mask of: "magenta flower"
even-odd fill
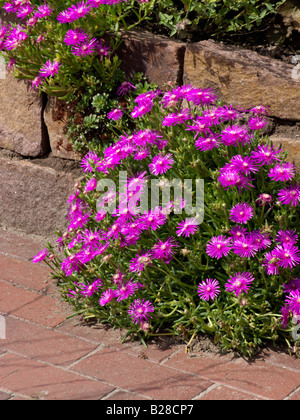
[[[274,256],[278,259],[278,264],[280,267],[287,268],[289,267],[292,268],[300,263],[300,252],[299,248],[292,244],[288,243],[288,244],[284,243],[283,245],[280,245],[276,247],[273,251]]]
[[[136,324],[138,323],[141,324],[145,322],[148,322],[148,318],[152,318],[153,317],[148,314],[154,312],[154,307],[150,301],[143,299],[136,299],[129,307],[128,313],[133,323]]]
[[[270,107],[259,105],[257,106],[256,106],[250,109],[249,112],[252,112],[253,114],[260,115],[268,115],[269,112],[268,109]]]
[[[293,185],[295,186],[289,186],[285,188],[280,190],[278,194],[278,200],[287,205],[291,204],[293,206],[298,206],[300,202],[300,185],[298,184]]]
[[[202,138],[198,138],[200,139],[196,140],[195,145],[196,148],[202,151],[213,150],[211,149],[216,148],[220,145],[219,136],[215,135],[211,133],[209,136]]]
[[[235,171],[243,173],[246,175],[248,175],[253,172],[258,172],[258,169],[251,158],[246,156],[244,157],[240,155],[235,155],[231,160],[229,167]]]
[[[300,315],[300,290],[296,290],[290,292],[286,299],[286,304],[289,310],[292,311],[293,315]]]
[[[77,6],[73,5],[67,10],[70,10],[72,18],[72,21],[74,21],[80,18],[84,17],[89,13],[91,6],[86,2],[82,1],[82,2],[77,3]]]
[[[156,208],[156,209],[148,211],[147,211],[142,215],[141,216],[139,220],[140,226],[142,226],[143,230],[149,230],[147,229],[156,230],[165,223],[167,219],[165,215],[162,212],[162,211]]]
[[[287,327],[290,316],[290,311],[288,307],[284,306],[281,309],[281,313],[282,315],[280,319],[281,324],[284,329]]]
[[[247,233],[247,229],[240,226],[234,226],[229,232],[229,234],[235,239],[233,240],[238,240],[244,238],[246,238],[245,237]]]
[[[181,89],[181,93],[184,98],[188,101],[192,102],[196,105],[208,105],[214,102],[216,98],[216,97],[213,93],[213,92],[208,89],[203,89],[194,87],[186,86],[182,86]]]
[[[263,250],[271,246],[272,242],[272,241],[268,235],[264,233],[261,233],[260,230],[257,230],[250,233],[249,236],[253,241],[253,245],[254,243],[257,247],[259,251],[262,250]]]
[[[228,255],[231,249],[231,238],[226,238],[225,236],[221,235],[220,236],[214,237],[213,237],[207,245],[206,249],[206,253],[213,258],[215,258],[219,259],[224,256]]]
[[[98,42],[96,38],[93,38],[89,41],[85,41],[78,45],[73,45],[71,49],[72,54],[73,54],[76,56],[82,56],[84,57],[88,55],[91,55],[95,52],[98,45]]]
[[[278,164],[270,170],[269,174],[268,174],[271,179],[275,181],[288,181],[292,179],[294,177],[295,173],[295,165],[292,164],[288,162],[284,163]]]
[[[132,259],[130,262],[129,271],[134,272],[139,272],[143,271],[146,266],[150,264],[151,264],[152,260],[151,252],[149,251],[145,253],[140,255],[137,255],[137,257]]]
[[[121,119],[124,113],[123,111],[117,108],[116,108],[112,110],[107,114],[107,116],[108,118],[113,120],[117,120]]]
[[[268,275],[278,275],[279,273],[279,267],[278,263],[279,259],[276,256],[273,251],[269,252],[264,255],[265,258],[262,263],[262,266],[266,268]]]
[[[69,7],[69,9],[62,12],[58,14],[57,19],[60,23],[68,23],[73,22],[74,18],[73,17],[73,12]]]
[[[110,288],[111,289],[106,290],[102,295],[99,300],[99,304],[102,306],[104,306],[108,303],[114,298],[116,297],[116,291]]]
[[[123,96],[125,95],[133,89],[137,89],[136,88],[134,85],[127,81],[123,81],[125,82],[122,82],[119,88],[117,89],[116,94],[119,96]]]
[[[170,169],[174,162],[174,159],[172,158],[172,154],[168,153],[166,155],[158,154],[160,155],[154,157],[152,161],[149,165],[150,172],[155,175],[157,176],[165,173]]]
[[[33,263],[38,263],[42,261],[48,256],[49,252],[47,248],[44,249],[37,254],[32,260]]]
[[[18,18],[23,19],[33,12],[33,8],[30,4],[26,4],[19,8],[17,15]]]
[[[236,296],[240,296],[238,295],[243,292],[247,293],[249,291],[251,283],[254,281],[254,277],[251,273],[247,272],[238,272],[240,273],[235,273],[235,275],[231,276],[230,277],[225,285],[225,289],[230,292],[234,292]]]
[[[191,235],[195,234],[195,233],[198,229],[198,224],[196,218],[186,218],[184,221],[180,222],[177,226],[176,234],[179,236],[183,236],[188,237]]]
[[[142,103],[134,108],[131,113],[132,118],[137,118],[144,115],[152,110],[154,103],[150,100]]]
[[[46,78],[52,76],[53,76],[58,73],[59,67],[62,65],[56,60],[54,60],[52,64],[51,60],[48,60],[45,65],[41,68],[40,73],[42,77]]]
[[[34,16],[39,19],[41,19],[50,16],[53,10],[48,4],[44,4],[40,6],[38,6],[37,11]]]
[[[173,239],[175,238],[170,237],[165,241],[159,240],[152,248],[152,257],[156,259],[169,259],[173,256],[174,252],[174,249],[178,247],[178,243]]]
[[[126,283],[123,283],[119,285],[117,290],[115,292],[116,298],[117,296],[117,301],[119,302],[135,294],[136,290],[138,289],[138,285],[130,280]]]
[[[85,33],[83,29],[78,28],[73,30],[68,30],[65,36],[64,41],[67,45],[78,45],[88,40],[89,36],[87,33]]]
[[[258,116],[259,117],[253,117],[249,119],[248,124],[249,128],[252,130],[259,130],[263,128],[267,123],[267,120]]]
[[[247,236],[247,237],[234,241],[233,245],[232,246],[233,253],[240,256],[244,258],[248,258],[252,257],[256,254],[258,250],[258,246],[255,241],[251,236]]]
[[[252,207],[247,203],[239,203],[241,204],[236,204],[230,211],[230,220],[237,223],[244,224],[253,217],[254,212]]]
[[[100,159],[96,153],[92,151],[89,151],[87,155],[83,158],[81,162],[81,166],[84,170],[84,172],[93,172],[98,163]]]
[[[86,285],[82,283],[80,284],[81,286],[80,294],[85,297],[91,297],[97,290],[98,292],[99,287],[102,286],[102,280],[100,279],[96,279],[93,283]]]
[[[250,139],[248,131],[248,128],[244,126],[234,125],[228,127],[221,132],[221,138],[224,145],[227,146],[233,145],[237,146],[238,143],[242,143],[244,145],[248,143],[249,143]]]
[[[190,110],[189,109],[185,109],[177,113],[172,113],[163,118],[162,125],[165,126],[171,126],[183,123],[191,118]]]
[[[100,58],[105,56],[109,55],[110,51],[110,49],[109,45],[106,45],[102,39],[100,39],[97,45],[96,50]]]
[[[208,279],[206,280],[201,282],[198,286],[197,292],[200,298],[207,301],[211,298],[213,300],[217,297],[220,292],[219,282],[215,279]]]
[[[21,30],[24,28],[22,28],[19,24],[17,28],[13,28],[11,32],[9,34],[4,42],[4,47],[8,50],[13,50],[19,47],[28,37],[27,33]]]
[[[275,161],[280,161],[280,158],[275,155],[278,155],[282,150],[283,149],[275,150],[272,146],[268,145],[259,145],[253,152],[252,150],[251,156],[254,161],[262,166],[266,164],[269,165],[273,163]]]
[[[298,240],[298,234],[295,233],[297,232],[290,230],[281,230],[277,232],[276,238],[276,242],[282,245],[285,244],[296,244]]]
[[[293,291],[300,290],[300,278],[294,278],[287,284],[283,284],[284,291],[285,293],[289,293]]]
[[[263,193],[259,195],[256,201],[257,202],[258,202],[260,206],[261,206],[272,203],[273,199],[271,195],[266,193]]]

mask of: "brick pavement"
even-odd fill
[[[45,244],[44,240],[0,229],[0,311],[6,322],[6,339],[0,338],[0,400],[108,400],[112,401],[149,400],[187,400],[300,400],[300,360],[283,353],[267,350],[252,364],[241,358],[204,352],[186,354],[181,344],[160,347],[159,343],[149,345],[147,349],[138,343],[129,341],[121,344],[122,332],[99,326],[90,327],[80,324],[78,317],[67,319],[72,313],[72,308],[62,301],[55,284],[50,278],[48,267],[44,264],[33,265],[30,260]]]

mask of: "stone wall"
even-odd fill
[[[119,51],[120,57],[123,61],[122,66],[129,78],[136,72],[143,72],[150,82],[156,82],[162,90],[168,81],[182,84],[192,84],[200,87],[213,89],[223,102],[244,109],[260,104],[270,107],[269,124],[266,132],[276,144],[282,143],[284,148],[290,153],[290,159],[300,171],[300,73],[297,72],[298,66],[264,56],[252,51],[237,47],[225,45],[211,40],[194,43],[186,43],[143,32],[129,32],[124,35],[124,41]],[[22,229],[28,232],[49,235],[57,219],[59,229],[64,227],[65,200],[79,176],[80,158],[73,150],[65,134],[65,117],[57,111],[57,101],[44,95],[40,96],[29,88],[25,82],[14,79],[11,74],[6,73],[6,77],[0,80],[0,149],[10,151],[11,155],[3,153],[0,159],[0,179],[2,187],[0,193],[0,225]],[[53,165],[53,159],[73,162],[73,166],[63,165],[63,170],[57,170],[57,164]],[[44,212],[45,201],[47,197],[54,202],[52,210]],[[30,223],[39,212],[40,216],[34,225]],[[43,159],[43,165],[37,165],[35,161]]]

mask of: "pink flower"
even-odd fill
[[[213,237],[207,245],[206,249],[206,253],[213,258],[215,258],[219,259],[224,256],[228,255],[231,249],[231,238],[227,238],[222,235],[221,236]]]
[[[286,299],[286,303],[289,310],[295,315],[300,315],[300,290],[296,290],[290,292]]]
[[[287,327],[290,315],[290,311],[288,307],[284,306],[281,309],[281,313],[282,315],[280,319],[281,324],[284,329]]]
[[[156,259],[167,259],[171,258],[174,253],[174,248],[178,248],[178,243],[171,237],[165,241],[159,240],[152,248],[152,257]]]
[[[107,114],[107,116],[109,119],[116,120],[121,119],[124,113],[123,111],[117,108],[115,109],[114,109]]]
[[[195,145],[196,148],[202,151],[213,150],[211,149],[216,148],[220,145],[219,136],[211,133],[210,135],[203,138],[198,138],[200,139],[196,140]]]
[[[282,245],[285,244],[296,244],[298,240],[298,234],[295,233],[297,232],[290,230],[281,230],[277,232],[276,238],[276,242]]]
[[[239,203],[241,204],[236,204],[230,211],[230,220],[237,223],[244,224],[253,217],[254,212],[252,207],[247,203]]]
[[[215,279],[208,279],[204,281],[198,285],[198,287],[197,292],[200,298],[208,301],[211,298],[213,300],[217,297],[220,292],[219,282]]]
[[[273,251],[269,252],[264,255],[265,259],[263,260],[262,265],[264,267],[266,267],[268,275],[278,275],[279,273],[279,267],[278,262],[279,260],[275,255]]]
[[[284,292],[286,293],[290,293],[292,291],[300,290],[300,278],[294,278],[287,284],[283,284]]]
[[[42,261],[48,256],[49,252],[47,248],[44,249],[37,254],[32,260],[33,263],[38,263]]]
[[[123,96],[125,95],[133,89],[137,89],[136,88],[134,85],[127,81],[123,81],[125,82],[122,82],[119,88],[117,89],[116,94],[119,96]]]
[[[270,170],[269,174],[268,174],[271,179],[275,181],[288,181],[292,179],[294,177],[295,173],[295,165],[292,164],[288,162],[284,163],[278,164],[275,167]]]
[[[249,119],[248,124],[249,128],[252,130],[259,130],[263,128],[267,123],[267,120],[263,118],[259,117],[253,117]]]
[[[291,204],[293,206],[298,206],[300,202],[300,185],[298,184],[293,185],[295,186],[289,186],[285,188],[280,190],[278,194],[278,200],[287,205]]]
[[[240,273],[235,273],[235,275],[231,276],[230,277],[225,285],[225,289],[230,292],[234,292],[236,296],[240,296],[238,295],[243,292],[247,293],[249,291],[251,283],[255,280],[252,274],[248,272],[238,272]]]
[[[254,256],[258,250],[258,246],[255,241],[251,236],[248,236],[241,239],[235,241],[232,246],[233,253],[242,257],[243,258],[249,258]]]
[[[165,126],[170,126],[184,123],[185,121],[190,119],[191,117],[190,111],[189,109],[185,109],[181,111],[176,113],[172,113],[163,118],[162,125]]]
[[[278,155],[282,150],[283,149],[278,150],[274,150],[273,146],[267,145],[259,145],[253,152],[252,150],[251,156],[254,161],[262,166],[266,164],[268,165],[274,162],[275,161],[280,161],[280,158],[275,155]]]
[[[79,28],[73,30],[72,29],[68,30],[65,36],[64,41],[67,45],[78,45],[88,40],[89,36],[87,33],[85,33],[83,29]]]
[[[149,165],[150,172],[155,175],[158,176],[158,175],[166,173],[171,167],[173,165],[174,161],[171,154],[167,153],[166,155],[159,154],[159,155],[154,157],[152,161]]]
[[[299,248],[294,245],[289,243],[288,244],[284,244],[276,247],[273,251],[273,255],[277,258],[278,258],[278,264],[280,267],[287,268],[289,267],[292,268],[300,263],[300,252]]]
[[[151,252],[149,251],[145,253],[140,255],[137,255],[137,257],[132,259],[130,262],[130,264],[129,271],[134,272],[138,272],[143,271],[146,266],[150,264],[151,264],[152,260]]]
[[[99,303],[101,306],[105,306],[108,303],[114,298],[116,297],[116,291],[110,288],[104,292],[100,298]]]
[[[48,4],[44,4],[40,6],[38,6],[38,10],[35,14],[35,18],[36,17],[40,19],[44,18],[51,15],[52,11],[53,11]]]
[[[138,288],[138,285],[130,280],[127,283],[123,283],[119,285],[117,290],[115,292],[116,298],[117,296],[117,301],[119,302],[123,300],[128,298],[130,296],[134,295],[134,294]]]
[[[54,60],[52,64],[51,60],[48,60],[45,65],[41,68],[40,73],[42,77],[46,78],[52,76],[53,76],[58,73],[59,67],[62,65],[56,60]]]
[[[233,125],[228,127],[221,132],[221,138],[224,145],[227,146],[233,145],[237,146],[238,143],[242,143],[244,145],[248,143],[249,143],[250,139],[247,127],[237,125]]]
[[[76,55],[77,56],[82,56],[84,57],[88,55],[91,55],[95,52],[98,45],[98,42],[96,38],[93,38],[89,41],[87,41],[87,40],[77,45],[73,45],[71,49],[72,54]]]
[[[229,167],[235,171],[243,173],[246,175],[248,175],[253,172],[258,172],[258,168],[255,166],[251,157],[246,156],[244,157],[240,155],[235,155],[231,160]]]
[[[176,234],[179,236],[183,236],[188,237],[191,235],[195,234],[195,233],[198,229],[198,224],[196,218],[186,218],[184,221],[180,222],[177,226]]]
[[[151,302],[147,300],[143,299],[136,299],[129,307],[128,313],[134,324],[148,322],[148,318],[153,318],[148,314],[154,312],[154,308]]]
[[[91,297],[97,290],[98,292],[99,287],[102,286],[102,280],[100,279],[96,279],[93,283],[86,285],[82,283],[79,285],[81,285],[81,289],[80,294],[85,297]]]
[[[266,193],[263,193],[259,195],[256,201],[257,202],[258,202],[260,206],[264,205],[269,204],[271,203],[273,199],[271,195]]]

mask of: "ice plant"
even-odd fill
[[[67,225],[66,232],[59,232],[57,247],[64,258],[60,258],[50,246],[48,253],[36,257],[53,266],[63,295],[83,316],[126,329],[128,335],[138,336],[142,342],[160,333],[194,335],[198,333],[212,334],[222,347],[250,355],[269,338],[274,342],[287,338],[292,326],[292,316],[299,312],[300,249],[299,244],[299,177],[293,166],[265,137],[261,139],[259,134],[260,118],[266,111],[253,108],[249,111],[236,111],[234,107],[217,105],[215,94],[210,91],[188,85],[170,87],[165,93],[155,89],[140,92],[131,89],[135,99],[125,99],[129,91],[105,113],[106,122],[114,127],[114,141],[86,153],[81,163],[84,178],[76,186],[68,200]],[[117,130],[122,126],[125,115],[132,115],[131,124],[119,134]],[[241,116],[252,119],[252,127],[240,123]],[[123,116],[115,110],[125,109]]]
[[[214,300],[218,295],[220,292],[219,282],[215,279],[207,279],[199,284],[198,286],[197,293],[198,293],[200,298],[208,301],[210,299]]]
[[[236,204],[230,211],[230,220],[237,223],[244,224],[253,217],[254,212],[252,207],[247,203],[239,203],[241,204]]]

